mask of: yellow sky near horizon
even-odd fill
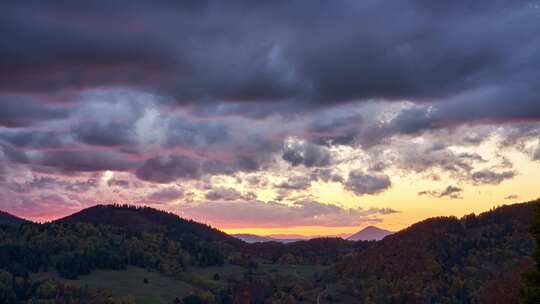
[[[333,202],[349,208],[364,207],[391,208],[399,211],[399,213],[381,216],[382,222],[378,223],[369,223],[359,226],[329,227],[315,226],[252,228],[223,228],[222,230],[230,234],[241,233],[248,233],[260,235],[286,234],[312,236],[351,234],[367,226],[372,225],[393,231],[398,231],[424,219],[439,216],[455,216],[460,217],[467,214],[484,212],[501,205],[529,201],[540,198],[540,163],[532,161],[526,154],[513,151],[504,154],[514,165],[513,169],[518,173],[515,177],[504,181],[497,185],[473,185],[462,182],[457,182],[449,177],[445,177],[438,180],[430,180],[418,174],[400,175],[401,174],[391,175],[392,181],[392,187],[386,191],[377,195],[368,195],[359,197],[349,192],[343,190],[340,184],[336,183],[314,184],[310,192],[321,201]],[[440,190],[451,184],[463,188],[462,199],[442,198],[418,195],[419,192],[429,190]],[[516,199],[505,199],[511,195],[518,195]]]

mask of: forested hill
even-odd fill
[[[3,211],[0,211],[0,225],[18,225],[26,223],[29,223],[29,221],[18,217]]]
[[[51,223],[16,225],[0,225],[0,303],[27,303],[32,299],[56,299],[67,287],[57,281],[32,279],[36,274],[45,272],[62,278],[75,279],[99,269],[120,270],[137,267],[183,281],[209,296],[212,300],[203,300],[206,296],[190,303],[266,303],[273,299],[280,303],[501,303],[509,304],[518,303],[522,273],[531,266],[534,242],[528,231],[536,201],[497,208],[479,215],[469,215],[460,219],[455,217],[439,217],[425,220],[378,241],[352,241],[335,238],[323,238],[286,244],[271,242],[248,244],[209,226],[183,219],[173,214],[151,208],[113,205],[92,207]],[[82,293],[85,289],[77,289],[77,299],[85,301],[96,297]],[[202,280],[199,274],[210,272],[212,279]],[[60,297],[59,303],[73,303],[66,297]],[[229,272],[226,278],[219,275]]]
[[[347,285],[349,292],[357,298],[382,303],[474,303],[490,297],[489,287],[497,284],[496,280],[503,279],[504,275],[530,262],[534,244],[529,229],[534,206],[540,202],[536,201],[527,203],[505,206],[477,215],[469,215],[459,219],[455,217],[446,217],[432,218],[413,225],[406,229],[389,236],[368,249],[359,252],[339,263],[336,267],[340,282]],[[516,299],[519,291],[519,273],[513,281],[514,288],[507,292],[507,296]]]
[[[185,236],[190,235],[198,239],[205,241],[214,241],[223,242],[234,245],[242,245],[241,241],[219,230],[203,224],[190,220],[184,219],[173,213],[163,211],[148,207],[140,207],[128,205],[96,205],[55,221],[58,223],[85,223],[97,225],[106,225],[119,227],[131,232],[143,232],[159,230],[166,230],[170,237],[176,234]]]

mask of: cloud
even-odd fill
[[[395,141],[392,143],[394,150],[389,156],[397,167],[408,172],[423,173],[431,173],[442,172],[450,174],[452,177],[465,180],[469,178],[470,173],[474,170],[475,165],[486,162],[481,156],[475,153],[459,153],[452,150],[444,145],[440,146],[437,142],[428,141],[422,145],[409,140]]]
[[[280,183],[274,185],[274,187],[281,189],[290,190],[304,190],[308,189],[311,185],[312,180],[308,177],[304,176],[292,176],[294,177],[289,177],[287,180]]]
[[[272,6],[240,0],[231,2],[203,1],[195,6],[158,1],[151,5],[140,2],[127,7],[120,1],[97,5],[59,5],[44,3],[30,7],[15,3],[3,5],[2,27],[5,40],[11,42],[3,47],[1,69],[0,90],[46,92],[110,86],[128,86],[157,91],[164,96],[174,96],[175,103],[226,102],[278,103],[290,99],[289,107],[297,107],[299,103],[309,107],[372,99],[425,101],[430,100],[452,100],[441,112],[450,117],[441,123],[458,122],[460,117],[476,119],[491,115],[510,117],[519,112],[518,117],[533,116],[538,119],[538,109],[530,101],[537,93],[534,84],[539,75],[534,63],[538,61],[536,33],[538,26],[536,10],[526,1],[505,2],[487,1],[473,5],[435,5],[420,1],[404,1],[398,4],[388,1],[374,3],[349,1],[333,4],[298,1]],[[496,110],[492,107],[482,115],[478,109],[490,102],[499,103],[513,111]],[[436,120],[429,119],[420,124],[429,128],[436,125]],[[501,103],[513,95],[516,106]],[[48,14],[62,17],[54,20],[39,17]],[[529,114],[516,105],[528,105]],[[86,19],[74,18],[84,12]],[[357,27],[359,19],[364,26]]]
[[[130,160],[123,154],[115,152],[86,150],[84,151],[62,151],[26,152],[21,156],[22,163],[27,163],[39,170],[43,166],[45,170],[50,169],[60,172],[90,172],[110,170],[123,171],[133,169],[139,162]]]
[[[259,186],[260,187],[264,187],[268,184],[268,180],[266,177],[257,175],[248,175],[246,178],[245,176],[245,180],[250,186],[255,187]]]
[[[133,130],[127,125],[119,123],[101,124],[86,122],[84,122],[79,124],[72,129],[73,134],[75,134],[76,138],[82,142],[90,145],[105,146],[117,146],[129,144],[134,135],[132,134]]]
[[[252,200],[256,199],[256,195],[254,193],[250,192],[243,194],[239,191],[233,188],[229,188],[219,187],[220,188],[213,189],[205,193],[205,199],[211,201],[224,201],[247,200]]]
[[[32,191],[36,189],[49,189],[53,188],[58,185],[59,182],[57,178],[46,176],[42,176],[38,177],[33,175],[31,180],[21,183],[14,182],[9,185],[10,190],[14,191],[18,193],[27,193]]]
[[[515,200],[519,198],[519,196],[514,194],[510,195],[509,195],[505,197],[505,200]]]
[[[10,183],[8,188],[12,191],[21,194],[28,194],[35,190],[43,191],[46,190],[50,190],[54,192],[60,192],[64,190],[72,192],[82,193],[94,188],[98,188],[98,182],[96,179],[92,178],[80,180],[66,180],[49,176],[40,176],[32,175],[32,179],[22,182],[14,182]]]
[[[18,128],[8,129],[0,130],[0,140],[2,140],[16,148],[33,149],[47,149],[68,147],[71,145],[76,144],[76,141],[68,134],[56,131],[40,131],[32,129],[30,130]]]
[[[136,176],[143,180],[161,183],[168,183],[180,179],[194,179],[200,177],[201,173],[201,162],[189,157],[183,156],[163,156],[149,159],[139,168],[136,170]]]
[[[158,190],[146,196],[145,201],[149,203],[159,204],[164,203],[168,203],[172,201],[177,200],[183,197],[184,193],[184,191],[173,187],[168,187],[170,188],[166,188]]]
[[[322,167],[327,166],[331,164],[331,156],[328,150],[324,147],[313,144],[303,141],[299,141],[291,138],[286,140],[283,149],[282,158],[293,166],[303,165],[307,167]]]
[[[124,188],[126,189],[130,187],[130,181],[128,180],[112,178],[108,180],[107,181],[107,185],[110,187],[119,187]]]
[[[165,145],[169,147],[181,146],[206,147],[213,144],[227,142],[230,138],[228,126],[222,122],[214,121],[196,121],[187,116],[179,116],[170,120],[167,125],[167,136]]]
[[[72,192],[80,193],[85,192],[91,189],[99,187],[98,186],[98,182],[95,178],[91,178],[84,181],[69,182],[65,183],[65,189]]]
[[[444,189],[445,190],[437,191],[422,191],[417,194],[420,195],[426,195],[439,198],[443,198],[447,197],[451,199],[462,199],[461,195],[463,191],[463,189],[455,186],[449,185],[449,186]]]
[[[504,180],[513,178],[517,173],[514,171],[495,172],[488,169],[485,169],[480,171],[474,172],[471,176],[472,181],[476,184],[484,184],[497,185],[503,182]]]
[[[540,143],[534,152],[533,157],[534,160],[540,161]]]
[[[200,159],[183,155],[171,155],[167,156],[159,156],[151,158],[145,161],[143,165],[136,170],[136,176],[142,180],[160,183],[169,183],[181,179],[185,180],[196,179],[208,174],[211,175],[231,175],[237,172],[251,172],[259,169],[259,163],[254,159],[247,157],[238,157],[232,160],[222,161],[223,160]]]
[[[69,116],[69,108],[65,107],[44,104],[44,103],[29,97],[26,97],[14,95],[0,95],[0,127],[22,127],[29,126],[41,123],[45,121],[63,119]]]
[[[26,5],[15,1],[0,4],[0,135],[0,189],[11,192],[39,186],[30,179],[31,174],[49,174],[57,180],[47,185],[66,201],[83,205],[86,198],[72,199],[79,192],[96,192],[108,198],[127,200],[144,196],[138,184],[183,182],[189,184],[221,175],[243,180],[250,191],[277,190],[279,196],[304,195],[313,184],[337,182],[358,195],[381,193],[391,187],[391,174],[419,174],[432,179],[443,174],[460,183],[498,184],[517,175],[510,163],[481,149],[462,149],[500,140],[500,149],[516,149],[540,161],[540,148],[535,141],[540,133],[540,86],[540,50],[538,9],[526,1],[431,2],[414,0],[342,1],[333,4],[305,0],[281,1],[274,5],[245,0],[157,1],[150,3],[113,0],[100,3],[73,3],[66,5],[48,1]],[[228,203],[252,199],[246,189],[238,194],[211,188],[207,194]],[[105,171],[122,171],[123,180],[108,179],[106,187],[96,176]],[[350,168],[363,168],[346,175]]]
[[[366,209],[360,208],[346,208],[336,205],[309,200],[297,201],[290,205],[273,202],[250,201],[234,202],[204,202],[198,205],[183,208],[181,212],[184,216],[205,222],[209,222],[224,228],[267,227],[323,226],[331,227],[344,226],[357,226],[368,223],[376,223],[382,220],[380,216],[398,212],[392,209],[386,208],[379,209],[375,208]]]
[[[320,180],[326,183],[327,182],[336,182],[343,183],[344,181],[343,177],[340,175],[336,173],[331,169],[327,168],[322,168],[324,169],[317,169],[313,170],[311,175],[311,179],[315,181],[319,181]]]
[[[445,197],[447,196],[453,198],[458,198],[459,193],[460,193],[464,190],[460,188],[453,186],[448,186],[446,189],[439,194],[439,197]]]
[[[0,183],[5,182],[6,180],[6,169],[4,164],[0,161]]]
[[[346,189],[358,195],[363,195],[368,194],[373,195],[384,191],[391,187],[391,182],[388,176],[384,175],[369,175],[360,170],[352,170],[349,175],[344,185]]]

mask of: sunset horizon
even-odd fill
[[[56,303],[123,304],[177,304],[482,303],[527,304],[540,302],[540,262],[534,253],[540,240],[540,76],[540,0],[354,0],[332,1],[294,0],[172,0],[4,1],[0,3],[0,294],[1,304]]]

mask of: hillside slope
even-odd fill
[[[390,236],[368,249],[360,252],[339,263],[336,268],[340,283],[346,285],[346,289],[356,297],[366,301],[370,299],[377,303],[421,303],[430,302],[453,303],[476,303],[491,282],[505,273],[528,262],[533,249],[533,241],[528,231],[534,207],[539,201],[526,203],[505,206],[477,215],[469,215],[459,219],[455,217],[441,217],[424,220]]]
[[[0,211],[0,225],[13,225],[17,226],[26,223],[30,223],[30,221],[23,219],[6,212],[2,211]]]
[[[217,241],[237,245],[242,245],[241,241],[219,230],[203,224],[190,220],[184,219],[175,214],[148,207],[139,207],[127,205],[97,205],[82,210],[66,217],[56,220],[57,223],[86,223],[98,225],[108,225],[122,228],[132,232],[142,232],[160,230],[166,230],[169,236],[180,235],[186,236],[190,235],[196,238],[206,241]]]

